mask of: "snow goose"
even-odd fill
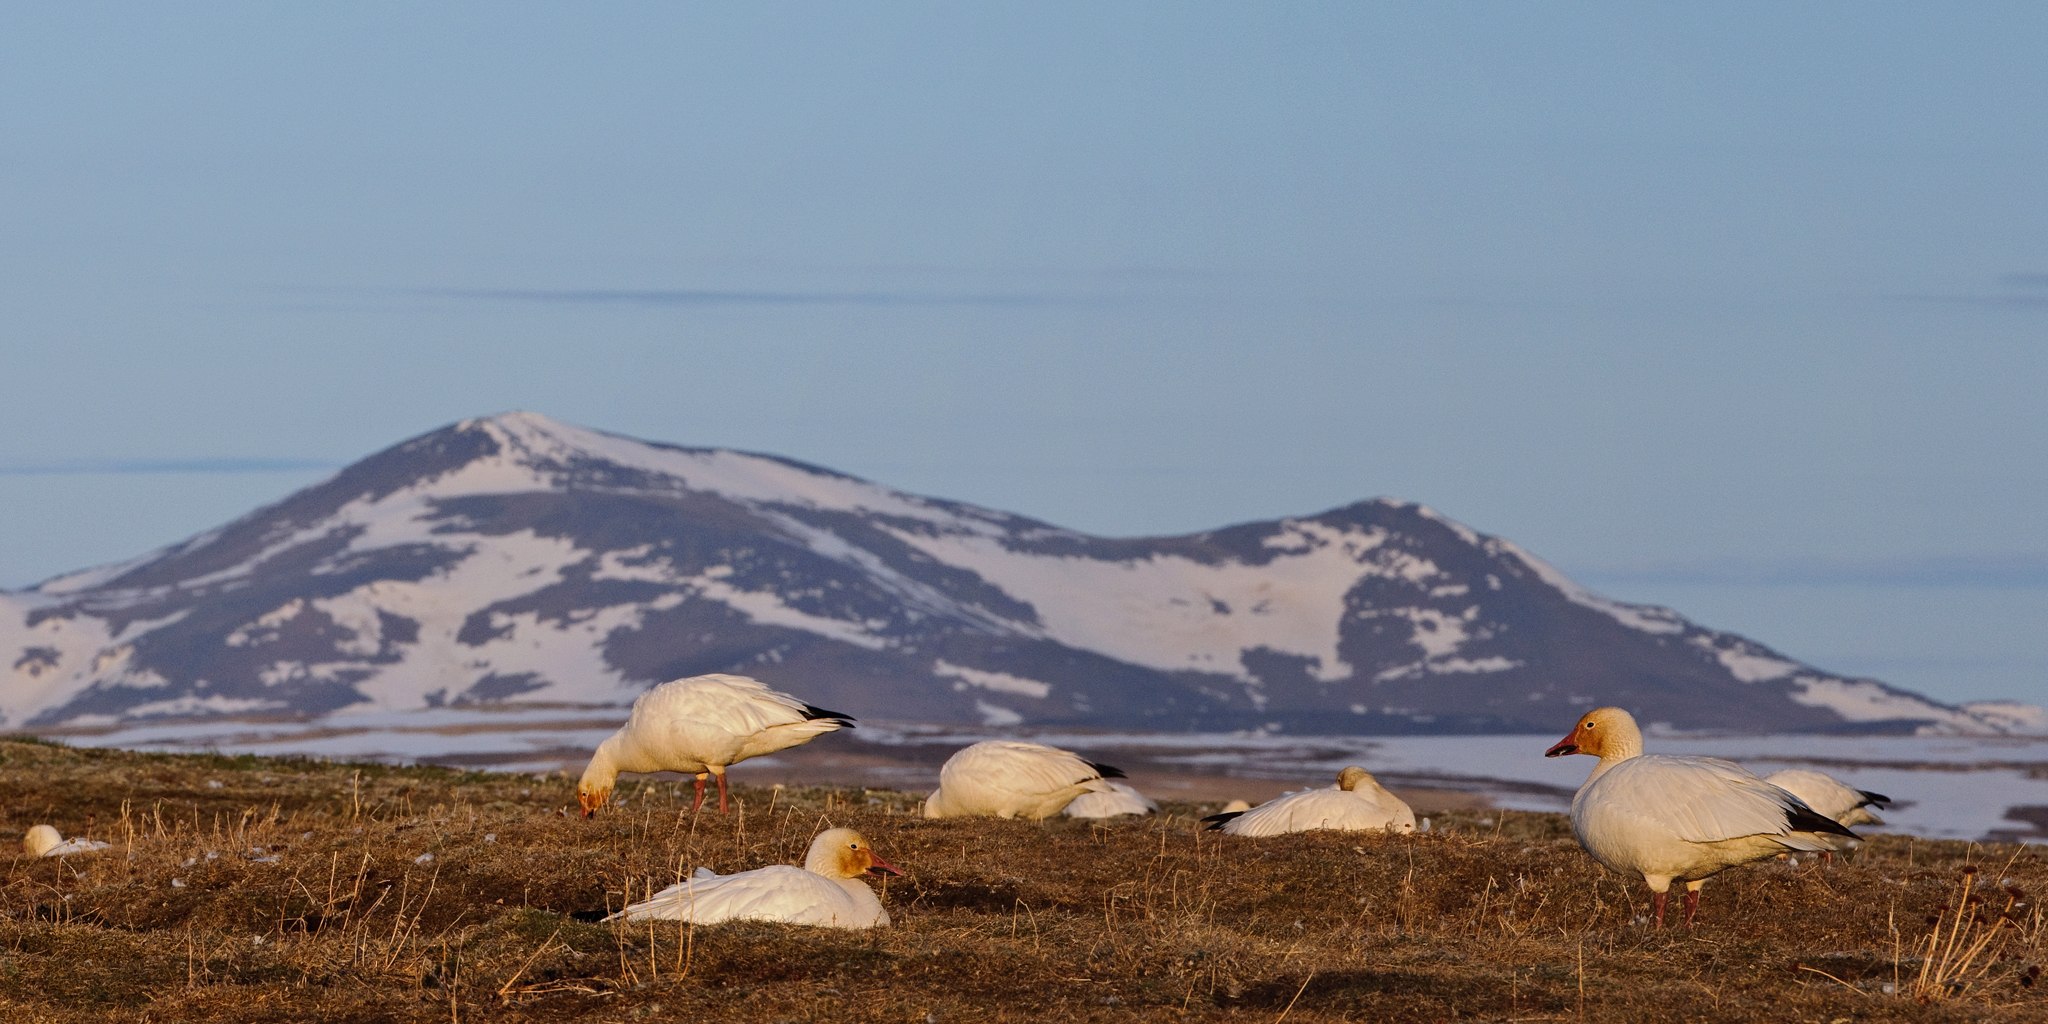
[[[901,875],[902,871],[874,854],[867,841],[853,829],[833,828],[819,834],[810,845],[803,866],[774,865],[721,876],[704,869],[640,902],[631,905],[606,920],[680,920],[705,925],[734,920],[751,920],[848,929],[862,929],[889,925],[891,919],[872,890],[860,879],[869,872]]]
[[[1826,773],[1807,769],[1787,769],[1765,776],[1765,780],[1788,791],[1819,813],[1848,828],[1861,824],[1883,824],[1883,820],[1867,808],[1886,806],[1891,802],[1889,796],[1857,789]],[[1841,838],[1836,849],[1847,849],[1858,844],[1853,840]],[[1822,852],[1823,862],[1832,860],[1832,852]]]
[[[1157,803],[1123,782],[1105,781],[1103,789],[1080,794],[1067,804],[1063,813],[1068,817],[1096,819],[1130,815],[1143,815],[1157,813]]]
[[[1124,777],[1124,772],[1111,766],[1091,762],[1069,751],[1027,741],[989,740],[970,745],[953,754],[940,769],[940,786],[927,799],[922,816],[929,818],[971,816],[1022,817],[1038,821],[1058,813],[1082,793],[1104,791],[1107,779]]]
[[[1692,924],[1705,879],[1729,867],[1769,857],[1788,850],[1827,851],[1842,837],[1857,838],[1845,827],[1813,810],[1797,797],[1729,761],[1714,758],[1642,754],[1642,735],[1633,717],[1621,708],[1605,707],[1586,713],[1570,734],[1546,751],[1548,758],[1584,752],[1600,759],[1573,799],[1571,814],[1574,834],[1589,854],[1610,871],[1641,874],[1652,891],[1655,924],[1662,927],[1668,891],[1673,880],[1685,880],[1685,922]]]
[[[635,700],[627,723],[598,746],[578,785],[578,802],[587,818],[607,801],[619,772],[683,771],[695,776],[694,812],[703,804],[706,775],[716,776],[720,811],[727,810],[726,769],[734,763],[801,744],[823,733],[854,726],[851,716],[815,707],[747,676],[712,674],[674,680],[654,687]]]
[[[32,857],[58,857],[93,852],[108,848],[110,843],[80,838],[65,839],[55,827],[45,824],[32,826],[24,835],[23,848]]]
[[[1372,775],[1359,766],[1348,766],[1339,773],[1335,787],[1290,793],[1244,811],[1227,811],[1204,818],[1210,829],[1243,836],[1267,836],[1315,830],[1414,832],[1417,822],[1410,806],[1380,785]]]
[[[1791,793],[1813,809],[1845,826],[1864,824],[1882,824],[1883,820],[1867,808],[1874,806],[1882,807],[1891,803],[1890,798],[1881,794],[1857,789],[1826,773],[1805,769],[1788,769],[1765,776],[1765,780]]]

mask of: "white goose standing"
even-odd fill
[[[746,676],[710,674],[669,681],[649,689],[634,702],[627,723],[598,746],[578,785],[578,802],[587,818],[607,801],[620,772],[682,771],[694,775],[695,793],[693,812],[703,804],[706,775],[716,776],[720,811],[727,810],[726,768],[735,763],[804,743],[824,733],[854,726],[853,717],[816,707]]]
[[[704,925],[736,920],[751,920],[848,929],[888,926],[891,919],[872,890],[860,880],[867,872],[902,875],[898,868],[877,856],[858,831],[838,827],[821,833],[810,843],[803,867],[775,865],[720,876],[706,869],[610,916],[607,920],[682,920]]]
[[[1358,766],[1348,766],[1339,773],[1335,787],[1309,790],[1287,794],[1244,811],[1226,811],[1203,818],[1211,829],[1234,835],[1265,836],[1323,829],[1353,831],[1385,830],[1404,833],[1415,832],[1416,820],[1410,805],[1382,787],[1370,773]]]
[[[1021,817],[1039,821],[1061,812],[1072,800],[1085,793],[1107,791],[1107,779],[1125,777],[1121,769],[1087,760],[1072,752],[1043,744],[1008,740],[988,740],[973,744],[954,753],[940,769],[940,786],[927,798],[922,816],[929,818],[970,816]]]
[[[1600,758],[1572,802],[1571,818],[1575,836],[1594,859],[1612,871],[1641,874],[1652,891],[1655,924],[1662,927],[1668,891],[1673,880],[1685,880],[1685,923],[1693,923],[1705,879],[1725,869],[1790,850],[1826,851],[1841,837],[1857,838],[1853,832],[1810,808],[1796,797],[1734,763],[1716,758],[1642,754],[1642,736],[1633,716],[1621,708],[1603,707],[1584,714],[1570,734],[1546,751],[1548,758],[1583,752]]]

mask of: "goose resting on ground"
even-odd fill
[[[820,833],[810,844],[803,867],[775,865],[720,876],[702,868],[690,877],[610,916],[607,920],[678,920],[703,925],[736,920],[751,920],[848,929],[888,926],[891,919],[872,890],[860,879],[869,872],[902,875],[900,870],[874,854],[865,839],[853,829],[836,828]]]
[[[1227,811],[1203,818],[1211,829],[1242,836],[1267,836],[1322,829],[1355,831],[1386,830],[1396,832],[1414,832],[1417,823],[1409,805],[1382,787],[1372,775],[1359,766],[1348,766],[1339,773],[1335,787],[1290,793],[1243,811]]]
[[[1158,809],[1157,803],[1123,782],[1106,781],[1102,790],[1081,793],[1066,805],[1063,812],[1067,817],[1096,819],[1130,815],[1144,815],[1156,813]]]
[[[110,843],[80,838],[65,839],[55,827],[45,824],[39,824],[30,828],[24,835],[23,848],[30,856],[43,857],[57,857],[98,851],[109,847]]]
[[[1106,779],[1125,777],[1120,769],[1086,760],[1073,752],[1041,744],[1006,739],[977,742],[953,754],[940,769],[940,786],[927,799],[922,816],[929,818],[970,816],[1021,817],[1039,821],[1056,814],[1081,794],[1106,790]]]
[[[694,775],[695,791],[692,812],[703,804],[706,775],[716,776],[720,811],[727,810],[726,769],[734,763],[801,744],[824,733],[854,726],[852,716],[819,708],[742,675],[710,674],[669,681],[644,692],[634,703],[627,723],[598,746],[578,785],[578,800],[585,817],[593,816],[609,797],[619,773],[684,772]]]
[[[1572,800],[1572,830],[1589,855],[1612,871],[1641,874],[1653,893],[1654,921],[1661,929],[1671,881],[1685,880],[1685,923],[1692,925],[1704,880],[1726,868],[1769,857],[1788,850],[1827,851],[1842,837],[1858,838],[1852,831],[1810,808],[1797,797],[1729,761],[1714,758],[1643,754],[1641,733],[1633,717],[1621,708],[1605,707],[1586,713],[1570,734],[1546,751],[1547,758],[1584,752],[1600,759]]]

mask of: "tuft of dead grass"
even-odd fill
[[[1894,981],[1893,991],[1924,1003],[1975,996],[1988,999],[2000,985],[2031,989],[2039,980],[2043,916],[2039,907],[2030,903],[2024,890],[2008,882],[1997,884],[1989,901],[1980,889],[1987,881],[1976,864],[1966,864],[1956,872],[1955,888],[1949,901],[1929,921],[1925,936],[1913,946],[1918,966],[1907,985]],[[2010,947],[2024,950],[2021,957],[2007,956]],[[1903,958],[1896,958],[1895,975],[1902,972]],[[2009,859],[2002,874],[2008,877],[2012,863]],[[1895,950],[1900,946],[1894,924]]]
[[[1559,815],[1434,810],[1438,830],[1404,837],[1321,832],[1256,841],[1201,831],[1190,805],[1145,820],[1029,822],[919,818],[914,795],[823,787],[736,788],[737,812],[688,814],[688,784],[646,781],[622,788],[623,806],[590,822],[574,817],[573,779],[245,758],[174,757],[0,741],[0,842],[39,821],[116,845],[96,857],[9,860],[0,890],[0,1000],[18,1020],[606,1021],[918,1020],[1207,1021],[1452,1020],[2043,1020],[2041,911],[2026,897],[2048,881],[2035,849],[1875,837],[1850,863],[1750,866],[1715,878],[1698,929],[1647,929],[1642,886],[1603,872],[1578,849]],[[696,928],[665,922],[613,925],[597,919],[702,864],[722,872],[799,860],[812,835],[831,824],[858,827],[909,875],[876,883],[896,925],[861,934],[752,923]],[[1919,998],[1922,974],[1941,994]]]

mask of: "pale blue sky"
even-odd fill
[[[0,13],[0,278],[6,400],[0,403],[0,587],[133,555],[217,524],[376,449],[462,417],[518,408],[653,440],[776,452],[923,493],[968,500],[1103,534],[1170,534],[1395,495],[1514,540],[1617,599],[1656,602],[1836,671],[1870,674],[1947,699],[2048,698],[2048,455],[2048,10],[2033,4],[1512,4],[492,5],[10,5]]]

